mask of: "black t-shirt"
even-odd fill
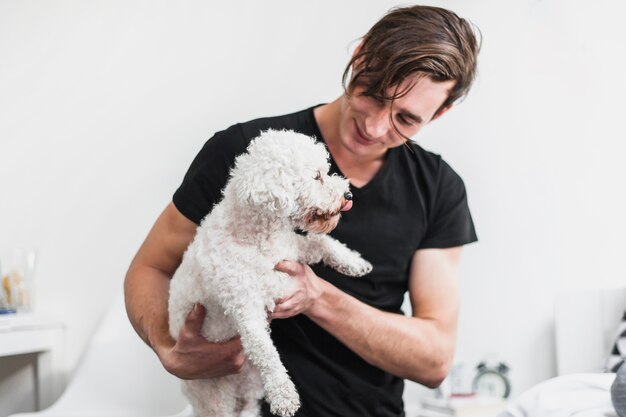
[[[463,245],[477,240],[462,179],[439,156],[412,144],[389,149],[383,168],[362,188],[351,187],[354,204],[352,209],[343,213],[337,228],[329,234],[358,252],[374,266],[371,273],[359,279],[349,278],[321,264],[311,266],[315,273],[345,292],[370,305],[388,312],[403,314],[401,307],[407,288],[410,263],[416,250],[426,248],[442,248]],[[404,416],[402,397],[403,380],[367,363],[330,334],[302,314],[288,319],[272,321],[272,337],[282,360],[300,393],[302,405],[297,417],[369,417]],[[173,197],[174,204],[183,215],[198,224],[221,198],[221,193],[236,156],[243,153],[251,140],[265,129],[289,129],[324,140],[313,115],[313,107],[290,115],[259,119],[236,125],[215,134],[204,146],[195,159]],[[340,173],[336,163],[331,160],[331,172]],[[263,403],[263,416],[271,416],[266,403]]]

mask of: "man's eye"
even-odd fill
[[[402,115],[398,115],[397,118],[400,122],[401,124],[409,126],[410,125],[412,125],[412,122],[406,118],[406,117]]]

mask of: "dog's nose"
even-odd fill
[[[344,198],[349,201],[351,201],[353,198],[353,196],[351,192],[348,191],[344,193]]]

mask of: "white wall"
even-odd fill
[[[496,352],[511,365],[515,393],[553,374],[555,367],[553,352],[553,299],[556,292],[571,288],[610,287],[626,284],[626,265],[624,261],[626,222],[626,203],[623,181],[626,177],[626,167],[622,162],[626,150],[622,126],[626,80],[620,74],[626,64],[626,51],[623,47],[626,30],[618,21],[626,8],[616,2],[602,1],[590,5],[581,1],[531,1],[477,7],[470,10],[485,36],[480,78],[474,94],[444,123],[434,124],[423,144],[440,150],[462,172],[467,183],[481,243],[468,249],[462,278],[463,304],[458,357],[473,364],[486,352]]]
[[[37,311],[58,316],[68,323],[68,369],[72,369],[104,309],[118,291],[131,258],[160,211],[167,204],[196,152],[215,130],[255,117],[285,113],[332,99],[341,92],[340,77],[354,42],[395,2],[191,1],[31,1],[3,0],[0,7],[0,247],[31,246],[39,251]],[[426,3],[452,8],[481,27],[484,39],[479,78],[468,100],[424,131],[417,140],[425,147],[440,153],[464,176],[481,242],[466,249],[461,280],[463,303],[457,360],[471,366],[492,351],[511,365],[515,393],[554,374],[552,306],[554,294],[563,288],[616,286],[625,283],[624,238],[626,228],[623,180],[626,176],[622,127],[626,30],[621,23],[626,7],[615,1],[545,0],[498,2],[478,1],[430,1]]]

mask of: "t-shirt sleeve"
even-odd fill
[[[217,133],[206,142],[191,164],[181,184],[173,196],[173,202],[177,209],[186,217],[197,224],[210,212],[215,204],[222,199],[222,191],[228,179],[230,170],[233,166],[236,156],[244,152],[247,145],[239,125],[235,125],[225,130]]]
[[[464,245],[478,240],[468,204],[466,189],[462,179],[445,161],[440,160],[438,179],[433,203],[430,211],[425,235],[420,244],[418,249],[435,248],[444,248]]]

